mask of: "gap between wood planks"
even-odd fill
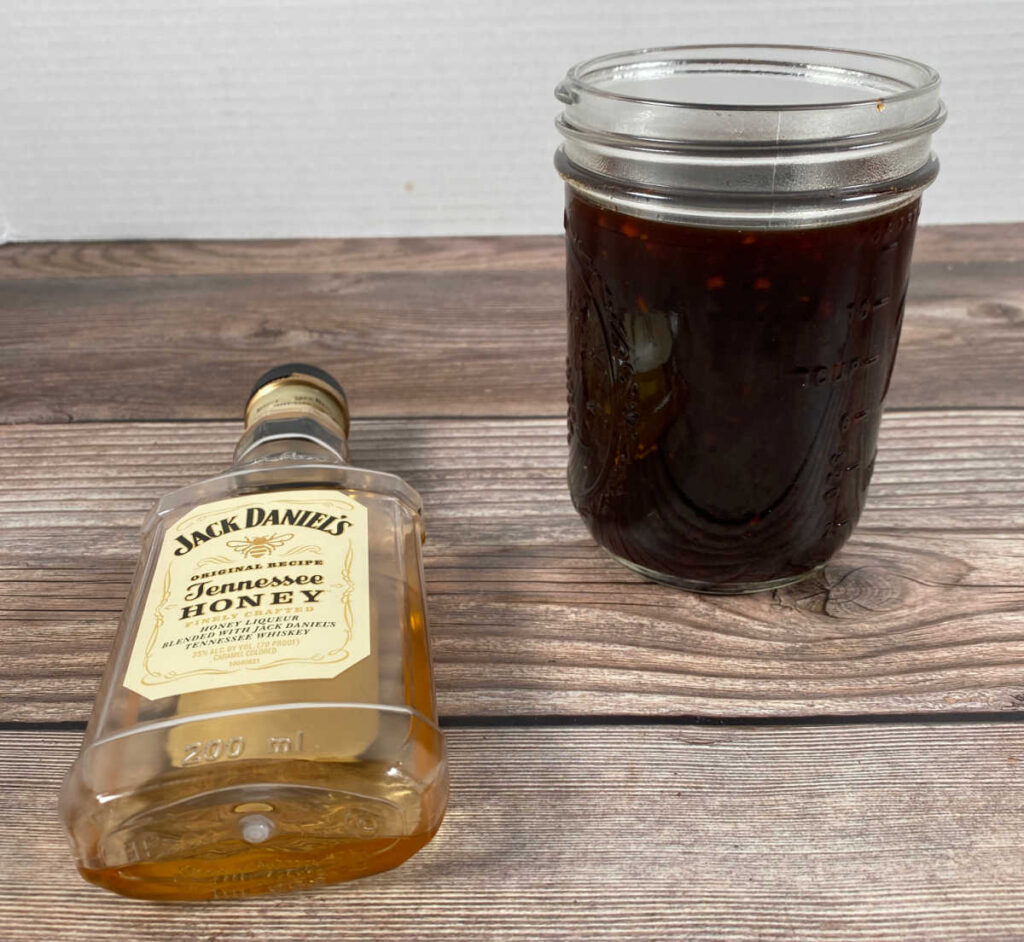
[[[371,421],[376,424],[397,424],[410,421],[480,422],[492,421],[501,422],[540,421],[565,418],[565,410],[546,413],[515,415],[482,415],[404,414],[400,416],[378,416],[368,417],[363,421]],[[195,424],[213,424],[236,421],[241,425],[241,416],[232,414],[219,417],[190,418],[186,417],[171,417],[138,419],[132,418],[71,418],[65,423],[23,423],[27,426],[37,425],[41,428],[49,428],[52,424],[81,425],[154,424],[158,425]],[[925,406],[898,406],[883,409],[883,414],[909,413],[914,414],[978,412],[1024,412],[1024,406],[1014,405],[979,405]]]
[[[441,716],[440,724],[443,729],[536,728],[667,727],[693,726],[737,728],[805,728],[868,725],[904,726],[971,725],[990,723],[1024,723],[1024,712],[979,711],[950,713],[907,713],[783,716],[722,716],[638,714],[518,715]],[[0,731],[43,732],[85,732],[86,721],[69,720],[65,721],[0,721]]]

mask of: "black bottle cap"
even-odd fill
[[[261,375],[253,387],[249,397],[249,400],[264,386],[276,380],[293,375],[306,375],[317,379],[328,385],[339,394],[343,403],[347,406],[347,397],[342,386],[330,373],[318,367],[309,364],[299,363],[288,363],[271,368]]]

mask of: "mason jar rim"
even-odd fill
[[[564,103],[571,103],[571,92],[576,89],[608,99],[631,103],[715,111],[803,111],[824,109],[853,108],[881,100],[887,104],[924,96],[938,89],[941,80],[938,71],[926,64],[907,57],[842,47],[790,44],[739,43],[735,44],[691,44],[645,47],[605,54],[581,61],[570,68],[565,78],[556,89],[556,96]],[[648,56],[664,56],[675,53],[720,52],[726,53],[732,50],[759,50],[775,52],[812,52],[864,58],[906,66],[920,74],[923,81],[894,94],[869,96],[854,100],[808,103],[772,103],[750,104],[723,102],[689,101],[630,95],[611,91],[598,85],[589,79],[598,69],[617,60],[641,62]],[[718,58],[718,62],[741,61],[751,64],[780,63],[779,59],[758,60],[754,59],[738,60]],[[648,63],[657,63],[658,59],[648,59]]]
[[[602,55],[574,65],[554,92],[565,108],[554,122],[564,141],[556,154],[556,168],[571,188],[599,204],[644,217],[709,226],[734,225],[764,228],[821,226],[894,210],[915,200],[937,175],[938,162],[931,148],[932,134],[947,117],[935,69],[906,57],[821,46],[738,44],[664,46]]]

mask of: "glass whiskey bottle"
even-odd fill
[[[343,881],[397,866],[429,841],[442,820],[449,793],[443,739],[437,720],[424,607],[421,504],[418,494],[399,477],[348,465],[348,408],[342,388],[328,373],[308,365],[290,364],[271,370],[258,380],[246,408],[245,428],[227,472],[165,495],[144,523],[142,553],[81,751],[64,784],[59,807],[83,877],[129,897],[167,900],[212,899],[268,893]]]

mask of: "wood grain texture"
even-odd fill
[[[84,419],[228,419],[238,414],[249,383],[273,361],[309,359],[335,371],[349,391],[355,413],[362,416],[559,415],[564,411],[564,290],[560,239],[535,237],[518,239],[356,240],[255,243],[137,243],[5,246],[0,251],[0,326],[6,339],[0,354],[0,422],[61,422]],[[1020,264],[1024,225],[921,230],[900,357],[889,398],[890,407],[973,406],[1024,406],[1024,267]]]
[[[599,551],[572,508],[565,485],[565,430],[560,419],[356,421],[352,437],[355,462],[404,475],[423,494],[427,510],[426,563],[440,709],[446,715],[645,714],[766,716],[1020,709],[1024,693],[1024,410],[887,413],[867,511],[847,548],[816,578],[775,593],[729,599],[704,598],[642,581]],[[167,490],[214,473],[227,463],[239,426],[235,423],[98,424],[0,427],[0,623],[6,656],[0,662],[0,719],[23,721],[85,719],[135,563],[138,525],[151,504]]]
[[[410,238],[160,241],[10,243],[0,251],[0,281],[63,278],[130,278],[167,275],[193,275],[424,271],[562,269],[561,236],[503,236],[462,238]],[[922,263],[1024,262],[1024,223],[928,226],[918,229],[914,256]]]
[[[389,272],[527,270],[562,269],[561,238],[556,236],[324,239],[79,242],[14,243],[0,249],[0,281],[66,278],[133,278],[153,276],[375,273]],[[984,260],[1012,259],[1012,248],[1024,245],[1024,225],[1010,226],[936,227],[936,235],[943,243],[978,245]],[[1006,229],[1006,239],[996,246],[989,233],[993,230]],[[951,254],[940,248],[936,258],[944,260]],[[953,237],[938,235],[945,229],[957,230]]]
[[[0,870],[0,924],[5,942],[90,942],[118,937],[140,942],[187,939],[223,942],[385,940],[596,940],[786,940],[790,942],[1016,939],[1024,932],[1024,785],[1020,724],[986,724],[914,727],[862,725],[820,728],[617,727],[449,731],[453,789],[449,814],[434,842],[397,871],[336,887],[279,898],[204,904],[153,905],[118,898],[81,880],[73,868],[56,814],[57,787],[78,746],[77,733],[0,732],[0,854],[9,864]]]

